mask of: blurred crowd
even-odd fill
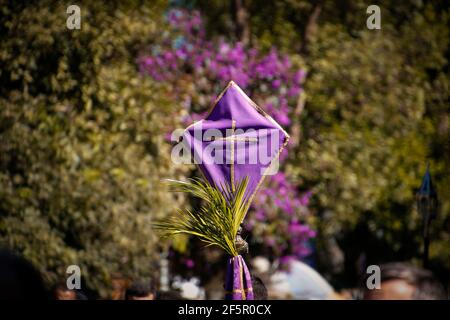
[[[355,289],[338,292],[316,271],[306,264],[300,261],[293,260],[284,271],[271,272],[271,265],[265,257],[258,257],[252,260],[253,270],[252,282],[255,300],[280,299],[311,300],[342,300],[353,299],[376,300],[447,300],[447,294],[443,286],[434,276],[431,271],[414,266],[408,263],[397,262],[381,265],[379,284],[369,289],[367,277],[361,280],[361,287]],[[42,276],[30,262],[13,252],[2,250],[0,254],[0,300],[25,300],[29,299],[48,300],[90,300],[85,292],[81,289],[69,289],[65,281],[50,288],[45,284]],[[196,281],[181,282],[176,286],[179,290],[159,291],[155,282],[149,279],[139,279],[131,282],[117,277],[112,284],[113,290],[109,298],[113,300],[185,300],[204,299],[204,292]]]

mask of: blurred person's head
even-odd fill
[[[65,283],[61,283],[56,285],[53,289],[53,293],[56,300],[88,300],[87,296],[83,291],[78,289],[76,290],[69,289]]]
[[[155,298],[155,291],[152,282],[149,280],[145,281],[142,280],[134,282],[126,291],[125,296],[126,301],[127,300],[154,300]]]
[[[125,297],[125,291],[129,284],[129,280],[122,275],[118,273],[114,273],[112,276],[111,283],[112,288],[111,297],[112,300],[123,300]]]
[[[66,285],[62,283],[55,286],[54,291],[54,295],[56,300],[77,300],[77,295],[75,290],[68,289]]]
[[[369,300],[442,300],[447,298],[443,287],[433,275],[431,271],[427,270],[405,263],[396,263],[390,263],[380,266],[381,274],[381,288],[379,289],[366,290],[364,294],[364,299]]]
[[[49,291],[47,291],[40,273],[34,268],[32,264],[23,258],[8,251],[4,250],[0,250],[0,300],[46,300],[50,299]]]
[[[259,277],[253,276],[251,277],[253,290],[254,296],[254,300],[267,300],[268,298],[268,292],[266,287],[263,282]]]

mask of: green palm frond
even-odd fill
[[[235,245],[235,238],[244,217],[249,208],[250,204],[249,200],[245,193],[248,183],[248,178],[244,178],[236,187],[234,192],[230,185],[223,185],[220,189],[211,185],[207,182],[201,179],[190,179],[186,181],[168,180],[173,191],[187,193],[204,201],[198,210],[179,210],[177,214],[154,224],[155,228],[161,230],[165,236],[172,236],[178,234],[187,234],[196,236],[209,245],[217,245],[223,249],[232,256],[238,255]]]

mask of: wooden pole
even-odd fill
[[[430,236],[429,232],[430,226],[430,222],[431,220],[429,216],[429,213],[427,213],[424,220],[424,235],[423,233],[424,240],[423,259],[423,267],[428,269],[429,265],[429,252]]]

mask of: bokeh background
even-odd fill
[[[169,192],[162,179],[181,179],[198,175],[194,166],[176,165],[171,159],[170,133],[199,119],[230,80],[234,80],[257,103],[270,114],[293,136],[287,152],[283,153],[280,172],[266,180],[244,224],[251,257],[267,257],[275,271],[292,259],[301,259],[317,269],[337,290],[357,288],[367,265],[393,261],[408,261],[420,265],[423,246],[422,219],[415,206],[415,196],[428,163],[440,201],[439,215],[431,225],[430,267],[448,287],[450,270],[450,244],[449,19],[449,4],[445,1],[307,1],[299,0],[265,1],[246,0],[224,1],[74,1],[81,9],[81,30],[69,30],[66,26],[68,3],[51,1],[0,1],[0,246],[21,253],[40,269],[49,285],[65,279],[67,265],[80,265],[84,288],[96,297],[112,297],[117,282],[149,277],[165,286],[194,276],[209,298],[222,289],[226,257],[222,252],[185,237],[163,241],[151,227],[152,222],[175,212],[177,208],[195,206],[192,200]],[[381,30],[368,30],[366,8],[373,3],[381,7]]]

